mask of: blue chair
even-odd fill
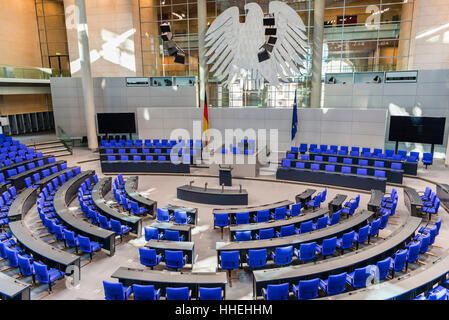
[[[111,226],[109,222],[106,217],[100,214],[98,216],[98,220],[100,224],[100,227],[104,229],[109,230],[111,229]]]
[[[148,213],[148,209],[141,207],[139,207],[138,203],[135,201],[131,201],[131,200],[129,201],[131,208],[131,212],[136,215],[140,216],[141,215],[146,215]]]
[[[125,234],[129,233],[131,230],[131,228],[127,226],[121,225],[121,223],[117,220],[115,220],[111,218],[110,221],[111,230],[117,234],[115,235],[119,235],[120,237],[121,242],[122,240],[122,236]]]
[[[325,171],[328,172],[335,172],[335,165],[325,165]]]
[[[355,212],[357,205],[357,203],[355,202],[351,202],[349,207],[345,206],[341,209],[341,213],[347,214],[346,215],[347,217],[352,216]]]
[[[267,229],[261,229],[257,235],[256,233],[256,239],[259,240],[269,239],[274,238],[274,228],[269,228]]]
[[[356,174],[359,176],[367,176],[367,169],[365,168],[357,168]]]
[[[390,269],[390,273],[391,271],[392,278],[394,278],[395,272],[401,271],[406,267],[407,255],[408,251],[405,249],[403,249],[396,252],[392,261],[391,260]]]
[[[159,300],[160,296],[160,289],[156,290],[155,289],[153,285],[142,285],[134,284],[132,285],[132,289],[134,296],[134,300]]]
[[[368,166],[368,160],[364,159],[360,159],[359,161],[358,159],[358,165],[363,166]]]
[[[228,273],[230,286],[232,286],[231,278],[231,274],[232,270],[239,268],[240,263],[239,256],[239,251],[221,251],[220,258],[220,264],[221,268],[227,270]]]
[[[371,222],[370,226],[370,230],[369,234],[368,243],[370,242],[371,237],[373,237],[378,236],[380,224],[380,218]]]
[[[314,158],[314,161],[321,162],[323,162],[323,156],[319,156],[317,154]]]
[[[352,158],[343,158],[343,164],[350,164],[351,165],[353,163]]]
[[[306,203],[306,207],[312,207],[314,211],[315,208],[319,208],[321,204],[321,194],[318,194],[311,200]]]
[[[388,218],[389,220],[390,213],[386,212],[388,213],[386,213],[381,216],[381,220],[379,225],[379,229],[383,230],[384,229],[385,229],[388,223]]]
[[[344,251],[353,247],[355,240],[355,231],[349,231],[351,232],[344,233],[342,237],[343,238],[337,239],[337,246],[340,250],[342,254]]]
[[[297,287],[294,283],[292,286],[293,292],[296,296],[298,300],[307,300],[314,299],[318,297],[318,290],[320,281],[321,280],[319,278],[308,280],[300,280]]]
[[[374,163],[374,167],[380,168],[384,168],[385,166],[385,165],[384,161],[375,161]]]
[[[168,210],[166,209],[157,208],[157,220],[158,220],[162,222],[169,222],[174,217],[171,217]]]
[[[175,210],[174,215],[175,218],[174,221],[177,224],[189,224],[191,221],[191,217],[189,216],[187,216],[187,214],[185,211],[181,211]]]
[[[220,287],[215,287],[211,288],[205,287],[199,287],[199,294],[198,299],[201,300],[223,300],[223,295],[222,288]]]
[[[249,212],[240,212],[235,214],[236,224],[238,225],[245,224],[249,224]]]
[[[421,197],[422,201],[429,201],[432,193],[432,189],[430,187],[426,187],[425,190],[425,192],[421,194]]]
[[[437,231],[436,236],[437,234],[438,236],[442,221],[441,217],[440,219],[439,217],[438,219],[434,224],[435,227],[436,225]],[[426,226],[424,226],[420,228],[419,233],[430,233],[431,228]]]
[[[313,171],[319,171],[320,169],[320,165],[315,163],[313,163],[310,165],[310,169]]]
[[[271,218],[275,220],[281,220],[286,219],[286,217],[287,211],[285,205],[284,207],[276,208],[274,214],[271,214]]]
[[[296,162],[296,168],[299,169],[305,169],[305,163],[303,162]]]
[[[64,245],[73,248],[74,246],[77,254],[78,252],[79,243],[78,236],[75,236],[75,233],[67,229],[64,229]]]
[[[304,262],[305,261],[315,260],[316,256],[317,247],[315,242],[310,242],[312,243],[301,243],[298,251],[295,247],[294,252],[295,256],[297,256],[299,260],[300,261]]]
[[[221,238],[223,239],[223,228],[229,226],[229,214],[227,213],[215,213],[214,216],[214,228],[216,227],[220,227],[221,231]]]
[[[284,284],[274,285],[268,285],[267,288],[268,289],[262,288],[262,290],[264,300],[288,300],[289,292],[289,283],[282,283]]]
[[[182,235],[180,235],[178,230],[166,230],[164,235],[166,240],[171,241],[184,241],[184,236]]]
[[[82,252],[89,253],[90,259],[91,260],[92,260],[93,252],[100,250],[102,245],[97,242],[91,242],[89,238],[79,235],[78,238],[79,244],[79,248]]]
[[[333,255],[336,251],[337,242],[337,238],[336,236],[328,239],[324,239],[321,245],[316,245],[317,251],[317,252],[321,254],[321,255],[324,259],[328,256],[329,256]]]
[[[292,225],[282,226],[281,225],[280,232],[276,232],[276,236],[279,237],[283,237],[290,236],[294,234],[295,234],[295,228],[293,224]]]
[[[140,262],[141,264],[151,268],[153,271],[153,267],[159,264],[162,259],[162,255],[158,254],[157,254],[155,249],[139,248],[139,252]]]
[[[292,205],[290,210],[287,210],[287,215],[291,217],[297,216],[301,214],[301,203],[292,204]]]
[[[251,231],[237,231],[235,234],[235,241],[250,241],[251,239]]]
[[[351,167],[347,166],[342,166],[341,169],[341,173],[344,174],[351,174]]]
[[[375,270],[375,275],[376,279],[381,280],[383,280],[387,278],[390,273],[390,266],[393,260],[391,257],[389,257],[387,258],[377,262]]]
[[[328,219],[330,219],[326,216],[325,216],[318,218],[316,223],[313,224],[313,230],[317,230],[321,229],[326,228],[328,224]]]
[[[372,266],[368,265],[368,266],[361,268],[357,268],[346,276],[346,282],[355,289],[363,288],[367,286],[368,279],[369,279],[372,274],[371,270]]]
[[[132,291],[131,287],[126,287],[121,283],[115,283],[104,281],[103,282],[104,289],[105,295],[105,299],[108,300],[127,300]]]
[[[334,295],[339,294],[345,291],[346,278],[347,274],[348,273],[344,272],[343,273],[336,275],[331,275],[325,280],[320,279],[320,283],[319,285],[322,290],[328,295]]]
[[[262,211],[257,211],[256,216],[254,218],[254,222],[258,223],[263,222],[268,222],[269,218],[269,210],[260,210]]]
[[[309,221],[301,223],[299,229],[296,230],[296,233],[301,234],[305,233],[310,232],[313,230],[313,221]]]
[[[380,180],[385,179],[386,177],[386,172],[382,170],[375,170],[374,172],[374,176],[377,178],[381,178],[379,179],[377,180]]]
[[[285,265],[290,264],[292,260],[293,250],[293,246],[289,246],[285,247],[278,247],[276,248],[274,254],[272,251],[271,256],[271,257],[275,264],[278,265]]]
[[[339,222],[341,215],[341,210],[338,211],[333,213],[331,217],[329,218],[328,219],[328,225],[331,226],[339,223]]]
[[[166,267],[169,268],[174,269],[177,271],[179,268],[183,268],[184,266],[187,262],[187,257],[186,255],[184,256],[182,251],[178,250],[177,251],[165,250],[165,259]]]
[[[291,166],[291,160],[289,159],[282,159],[282,167],[290,168]]]
[[[428,165],[432,165],[433,163],[433,154],[431,153],[423,153],[422,162],[425,166],[426,170]]]
[[[430,242],[430,233],[426,234],[425,234],[419,238],[419,240],[421,243],[420,249],[420,253],[423,254],[427,252]]]
[[[145,239],[145,241],[149,241],[153,239],[155,240],[159,240],[163,238],[163,235],[159,233],[158,229],[153,227],[144,227]]]
[[[256,250],[248,250],[247,260],[248,262],[248,266],[251,268],[258,268],[266,266],[267,258],[267,249],[260,249]]]
[[[30,259],[22,256],[20,255],[18,255],[18,262],[20,274],[24,277],[32,276],[33,285],[35,282],[35,270],[33,264],[32,264]]]
[[[370,227],[371,226],[367,225],[363,227],[361,227],[358,231],[358,233],[355,233],[356,248],[357,249],[359,248],[359,244],[365,243],[368,240]]]
[[[328,160],[328,162],[337,163],[337,157],[329,157]],[[333,171],[335,171],[334,169]]]
[[[34,261],[33,266],[35,271],[35,275],[36,279],[39,283],[48,284],[48,289],[50,293],[52,290],[52,286],[56,280],[60,279],[64,277],[65,273],[54,268],[48,269],[47,265]]]
[[[421,245],[421,242],[413,242],[409,245],[408,249],[406,265],[405,270],[407,272],[409,263],[414,263],[418,261],[419,257],[419,253]]]

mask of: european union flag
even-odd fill
[[[295,89],[295,94],[293,108],[292,122],[291,135],[291,140],[294,140],[295,136],[297,132],[297,121],[298,123],[297,114],[297,100],[296,91]]]

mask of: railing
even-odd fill
[[[48,68],[31,67],[27,67],[9,66],[0,65],[0,78],[8,78],[31,79],[49,79],[52,75],[52,69]]]
[[[59,125],[57,128],[58,138],[64,145],[71,155],[73,155],[73,151],[74,143],[73,141],[65,132]]]

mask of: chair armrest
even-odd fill
[[[157,300],[159,300],[161,291],[159,288],[155,293],[155,296]]]

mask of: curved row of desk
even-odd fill
[[[349,231],[358,229],[367,224],[369,220],[375,216],[374,212],[363,210],[362,212],[354,214],[352,217],[338,224],[322,229],[317,230],[307,233],[283,237],[264,240],[258,240],[234,242],[216,242],[217,260],[218,265],[220,265],[220,257],[222,251],[239,251],[240,255],[240,262],[246,262],[246,255],[249,250],[267,249],[269,251],[274,251],[276,247],[283,247],[292,245],[293,247],[298,249],[301,243],[319,242],[327,238],[333,237],[335,236],[340,237],[345,233]]]
[[[130,227],[132,232],[139,237],[141,236],[142,228],[142,218],[125,214],[114,208],[108,206],[104,198],[106,194],[110,192],[112,185],[111,181],[113,180],[110,176],[105,178],[101,178],[94,186],[91,193],[92,199],[93,204],[99,212],[107,217],[120,221],[121,224]]]
[[[177,198],[183,200],[198,203],[206,204],[229,205],[248,205],[248,194],[247,190],[243,189],[221,189],[207,188],[189,185],[184,185],[177,188]]]
[[[271,211],[269,212],[273,214],[276,208],[287,207],[287,211],[294,202],[288,200],[284,200],[273,203],[256,206],[251,206],[234,208],[218,209],[213,209],[214,221],[214,226],[216,225],[215,220],[215,215],[220,214],[227,213],[229,217],[229,225],[236,225],[236,213],[249,212],[250,217],[256,215],[258,211],[267,210]]]
[[[191,298],[198,298],[199,287],[221,287],[223,291],[223,299],[225,299],[226,286],[227,282],[227,274],[224,272],[191,272],[193,273],[166,271],[146,270],[123,267],[119,267],[110,277],[115,278],[125,286],[130,286],[133,284],[150,285],[154,285],[156,289],[161,289],[161,295],[165,296],[165,288],[170,287],[187,287],[192,291]]]
[[[8,178],[11,182],[11,184],[15,186],[18,190],[20,190],[26,187],[25,180],[28,177],[33,177],[31,176],[39,172],[40,176],[44,170],[49,169],[54,166],[58,166],[58,172],[61,168],[61,165],[67,161],[61,160],[55,162],[44,164],[44,166],[37,167],[31,170],[28,170]]]
[[[54,204],[55,214],[64,226],[78,234],[88,237],[91,241],[95,241],[103,245],[103,249],[109,250],[110,256],[113,256],[115,252],[115,232],[110,231],[96,226],[86,222],[78,218],[70,212],[68,206],[76,197],[80,186],[87,178],[91,178],[94,174],[94,171],[85,171],[66,182],[59,188],[55,195],[53,200]]]
[[[144,208],[148,210],[148,215],[150,215],[153,219],[157,208],[157,202],[143,196],[137,191],[138,187],[138,176],[131,176],[126,179],[124,189],[127,196],[127,197],[133,201],[136,201],[139,205],[139,206]]]
[[[421,293],[431,289],[435,284],[446,280],[446,274],[448,273],[449,257],[449,252],[446,252],[444,255],[439,257],[432,263],[421,268],[416,272],[414,271],[399,279],[384,282],[378,285],[358,290],[351,294],[347,293],[326,298],[333,300],[344,300],[348,299],[355,300],[411,300]]]
[[[269,269],[253,271],[253,297],[262,296],[262,289],[271,284],[287,283],[296,284],[301,280],[305,280],[320,277],[326,277],[332,274],[337,274],[343,272],[349,272],[359,267],[375,262],[393,254],[398,249],[406,242],[413,237],[421,225],[422,219],[415,217],[410,217],[405,224],[396,229],[388,238],[381,239],[374,245],[344,255],[319,262],[273,269]]]
[[[50,267],[63,271],[68,275],[75,274],[74,271],[67,268],[72,265],[77,267],[80,271],[80,257],[58,249],[48,244],[32,234],[22,220],[31,208],[36,202],[38,188],[29,188],[21,192],[11,205],[8,215],[10,221],[8,225],[11,233],[16,239],[21,248],[26,252],[32,255],[35,259],[43,262]],[[4,285],[11,286],[6,282],[0,281],[0,292],[4,293],[5,291]],[[77,272],[78,275],[80,279],[80,272]]]

